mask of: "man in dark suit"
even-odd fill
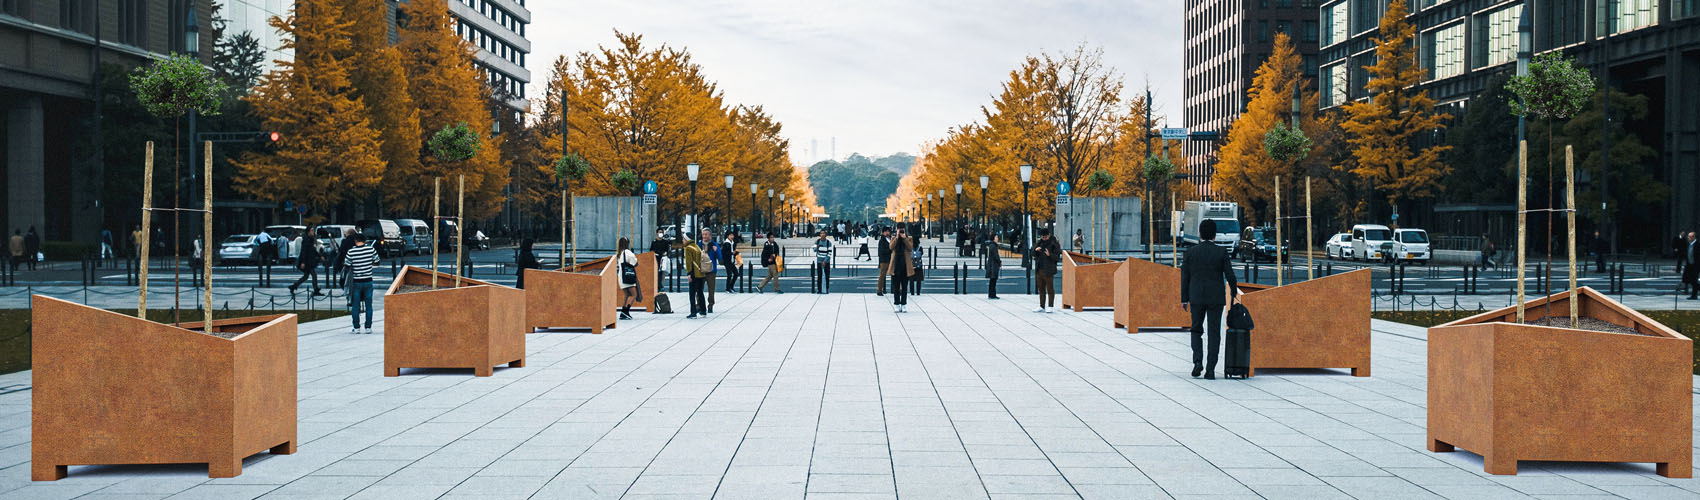
[[[1194,367],[1191,375],[1196,378],[1202,373],[1204,379],[1214,379],[1214,368],[1217,363],[1221,337],[1221,322],[1229,291],[1237,295],[1237,285],[1227,252],[1213,243],[1216,232],[1215,224],[1210,219],[1200,222],[1199,235],[1203,241],[1185,251],[1181,282],[1181,308],[1191,313],[1191,343]],[[1203,343],[1204,323],[1207,318],[1209,325],[1207,366]]]
[[[892,241],[890,235],[891,231],[890,228],[882,228],[879,235],[877,245],[878,273],[876,287],[876,296],[883,296],[885,292],[887,276],[889,272],[889,265],[892,259]]]
[[[1695,300],[1700,292],[1700,267],[1696,267],[1696,258],[1700,256],[1700,247],[1697,248],[1696,233],[1691,231],[1687,235],[1687,239],[1682,254],[1678,257],[1686,264],[1682,277],[1682,282],[1688,286],[1689,293],[1688,300]]]

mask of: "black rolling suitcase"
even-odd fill
[[[1247,308],[1242,303],[1236,303],[1228,310],[1224,371],[1225,378],[1247,378],[1250,372],[1250,332],[1254,328],[1254,324]]]

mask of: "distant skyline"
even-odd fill
[[[835,137],[838,160],[852,153],[883,157],[898,152],[919,153],[924,143],[944,137],[949,128],[979,120],[981,106],[988,105],[1011,70],[1016,70],[1026,56],[1067,51],[1082,43],[1103,48],[1105,61],[1125,80],[1124,99],[1139,96],[1148,81],[1159,113],[1173,126],[1181,125],[1182,3],[1178,0],[1098,0],[945,2],[932,0],[874,0],[851,2],[816,0],[722,0],[672,1],[551,0],[531,2],[532,22],[528,34],[534,49],[527,62],[534,76],[527,94],[535,99],[551,77],[553,60],[612,43],[614,30],[643,35],[646,46],[668,45],[687,49],[731,103],[759,105],[783,124],[793,161],[805,165],[828,157]]]

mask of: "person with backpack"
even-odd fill
[[[892,286],[894,312],[899,313],[906,312],[909,275],[913,271],[912,256],[910,249],[910,239],[905,236],[903,228],[899,227],[891,243],[891,260],[888,267]]]
[[[735,287],[741,276],[741,259],[737,247],[737,242],[734,236],[737,231],[729,231],[721,243],[721,263],[726,275],[725,293],[736,293]]]
[[[1035,245],[1032,252],[1032,260],[1035,284],[1035,291],[1040,300],[1040,307],[1033,312],[1044,313],[1054,313],[1056,308],[1055,285],[1054,280],[1061,257],[1062,251],[1060,244],[1048,228],[1041,228],[1038,232],[1040,239]]]
[[[909,276],[910,281],[910,285],[908,290],[911,295],[920,295],[922,282],[924,274],[924,266],[925,262],[924,251],[920,243],[921,238],[920,231],[916,231],[915,235],[910,236],[909,246],[910,248],[910,262],[913,267]]]
[[[303,274],[288,288],[292,296],[306,280],[311,279],[313,289],[312,296],[318,297],[322,295],[317,277],[317,269],[319,265],[320,256],[317,250],[316,236],[310,230],[302,237],[301,250],[295,266]]]
[[[637,272],[638,258],[630,248],[630,240],[623,237],[618,240],[618,249],[616,253],[620,271],[620,287],[622,294],[622,306],[619,319],[624,320],[634,319],[630,314],[632,303],[638,300],[641,292],[639,285]]]
[[[722,257],[721,247],[707,228],[700,231],[701,237],[701,245],[706,261],[705,271],[706,304],[708,313],[713,313],[715,301],[717,278]]]
[[[881,227],[877,243],[878,251],[877,255],[878,261],[878,273],[876,287],[876,296],[884,296],[886,289],[887,276],[892,258],[892,247],[893,241],[890,234],[892,229]]]
[[[373,309],[373,270],[378,262],[378,251],[366,241],[365,235],[356,233],[353,237],[354,242],[344,259],[344,265],[350,272],[350,281],[347,295],[353,326],[352,333],[359,334],[363,333],[368,334],[372,333]],[[359,317],[362,310],[366,313],[364,328],[362,328]]]
[[[758,293],[762,293],[769,282],[773,283],[774,292],[782,295],[783,291],[780,287],[779,275],[783,269],[781,250],[773,233],[768,233],[766,242],[763,247],[760,258],[763,266],[767,271],[767,276],[757,287]]]
[[[708,263],[704,253],[698,246],[694,239],[686,239],[682,253],[682,257],[685,263],[685,270],[689,277],[689,299],[690,313],[685,319],[696,319],[707,315],[708,311],[704,291],[705,278],[707,274]]]

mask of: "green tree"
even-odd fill
[[[1482,92],[1470,99],[1462,117],[1447,131],[1446,144],[1452,148],[1442,157],[1446,163],[1453,166],[1453,172],[1445,178],[1446,193],[1449,199],[1459,202],[1490,203],[1512,201],[1515,193],[1516,119],[1510,112],[1508,101],[1511,94],[1504,87],[1506,76],[1502,73],[1491,78]]]

